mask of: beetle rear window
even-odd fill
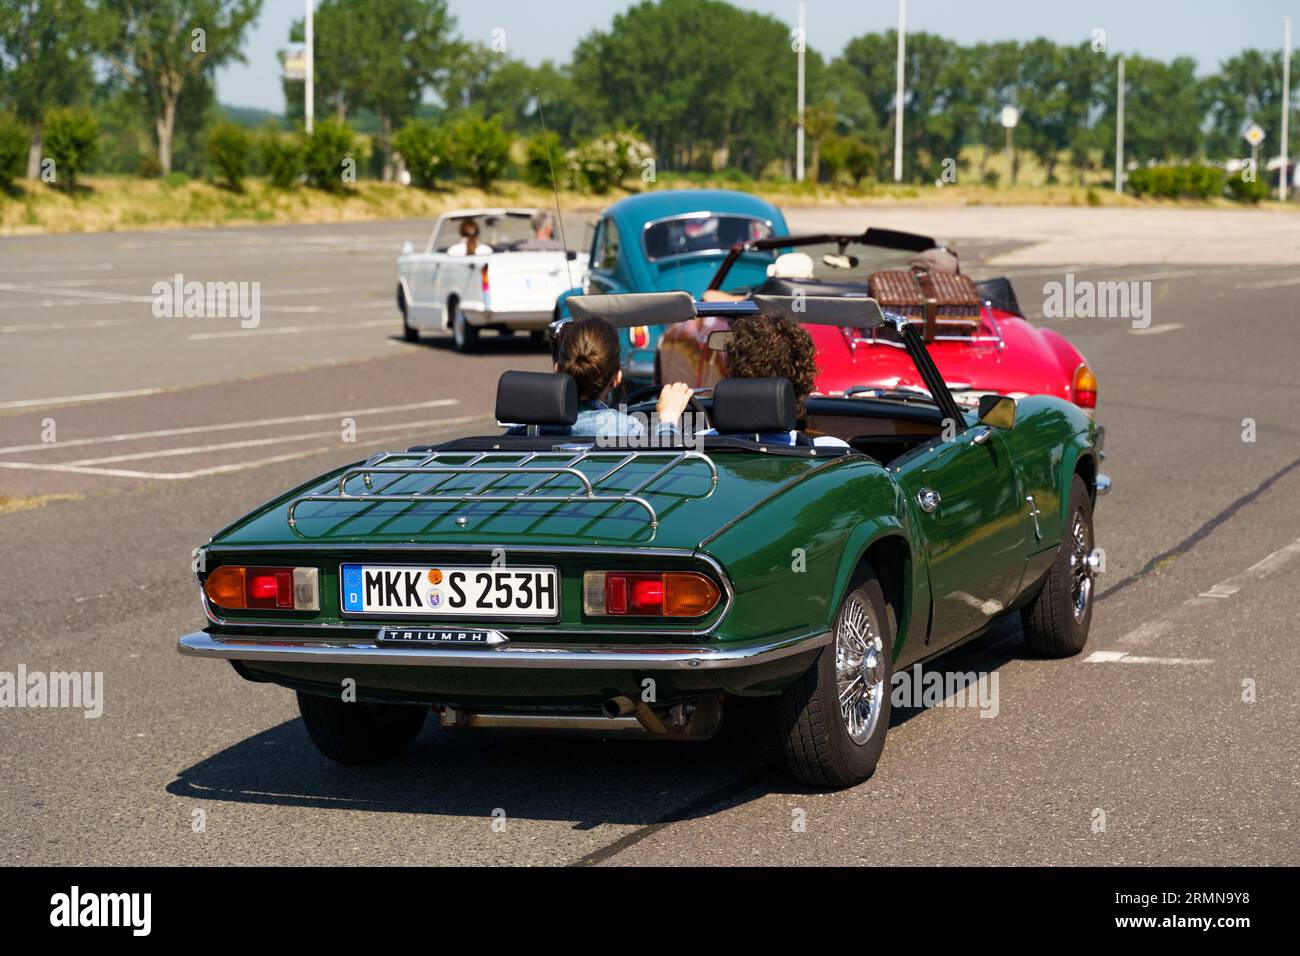
[[[646,257],[651,261],[674,256],[713,252],[724,252],[737,243],[772,236],[772,226],[764,221],[742,216],[700,214],[696,216],[675,217],[654,222],[645,227],[644,238]]]

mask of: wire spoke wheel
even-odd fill
[[[1094,568],[1091,555],[1092,547],[1090,526],[1081,508],[1075,510],[1072,521],[1070,546],[1071,594],[1072,611],[1076,622],[1081,622],[1087,613],[1094,585]]]
[[[886,692],[885,681],[884,649],[874,611],[868,603],[855,597],[845,603],[836,622],[835,639],[836,680],[840,712],[850,739],[860,746],[870,738],[880,718],[883,699]]]

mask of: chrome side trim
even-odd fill
[[[336,664],[410,665],[432,667],[500,667],[556,669],[649,670],[724,669],[756,666],[827,645],[832,637],[829,629],[778,640],[731,645],[696,646],[648,645],[523,645],[515,643],[489,648],[415,648],[383,646],[370,642],[337,643],[269,637],[231,638],[197,631],[178,639],[178,651],[184,655],[236,660],[248,662],[268,661]]]

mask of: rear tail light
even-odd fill
[[[226,609],[319,610],[319,576],[317,568],[222,566],[211,572],[204,583],[204,591],[209,601],[215,606]]]
[[[488,264],[485,263],[482,267],[481,272],[481,289],[483,293],[487,293],[489,290],[489,277]]]
[[[636,326],[629,329],[629,337],[632,348],[641,349],[647,348],[649,344],[649,332],[647,326]]]
[[[686,617],[698,617],[711,611],[720,600],[721,590],[708,576],[695,572],[610,572],[585,572],[583,581],[584,611],[589,616]]]
[[[1086,364],[1080,364],[1075,371],[1073,381],[1073,397],[1076,404],[1085,408],[1095,408],[1097,400],[1097,382],[1094,375]]]

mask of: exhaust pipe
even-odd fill
[[[667,735],[669,730],[645,701],[635,701],[626,696],[618,696],[605,701],[601,708],[606,717],[613,719],[632,715],[647,732],[656,735]]]

